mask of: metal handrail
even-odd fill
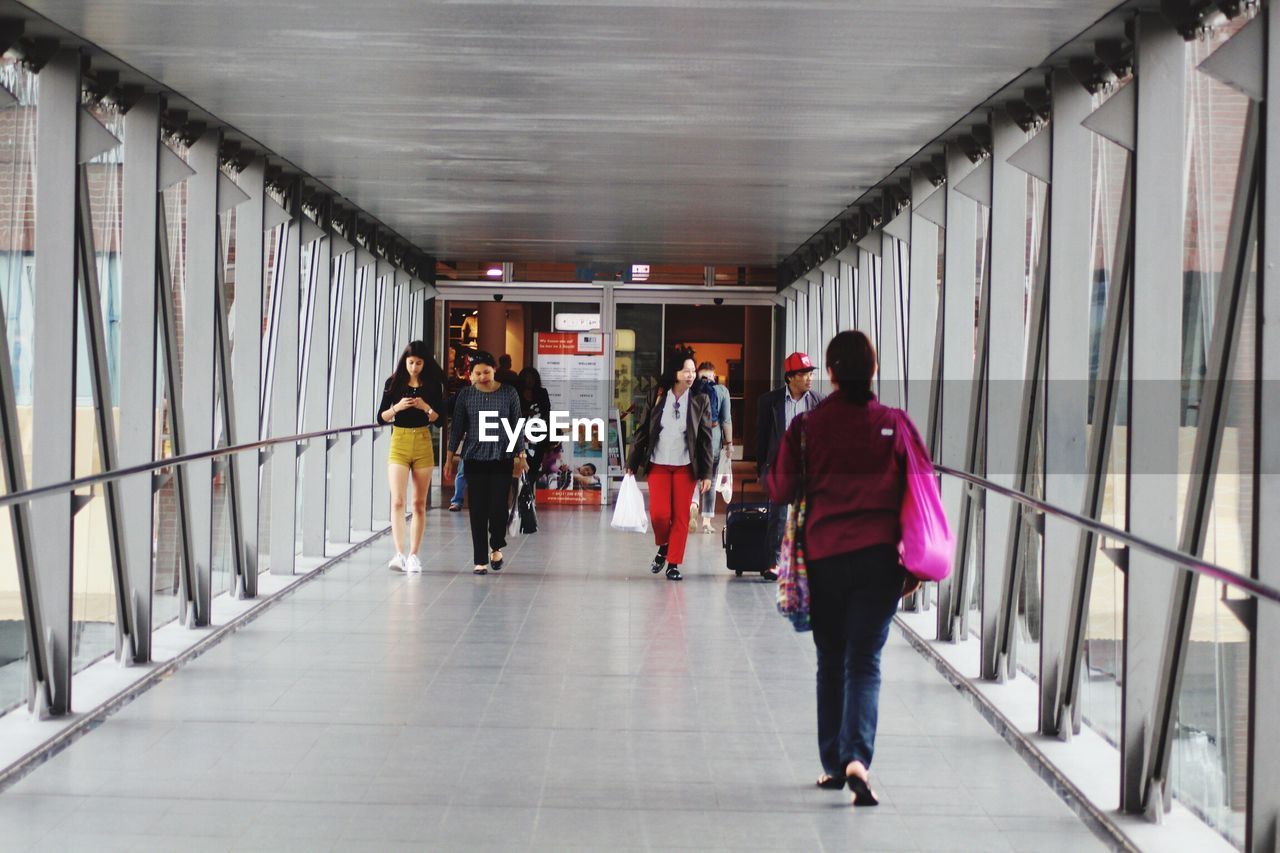
[[[1062,508],[975,475],[935,463],[935,470],[1013,500],[1047,515],[1069,521],[1094,533],[1119,541],[1188,570],[1247,592],[1257,597],[1280,604],[1280,590],[1245,575],[1174,549],[1151,542],[1126,531]]]
[[[282,444],[296,443],[322,437],[334,436],[390,427],[391,424],[374,424],[336,428],[262,440],[244,444],[217,448],[170,457],[151,462],[113,470],[16,492],[0,495],[0,508],[78,489],[103,484],[127,477],[156,471],[176,465],[228,456]]]

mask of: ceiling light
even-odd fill
[[[503,269],[499,266],[492,266],[488,268],[488,269],[486,274],[490,277],[494,277],[497,278],[503,276]]]

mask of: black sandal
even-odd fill
[[[842,776],[838,777],[830,774],[823,774],[816,782],[816,786],[822,789],[829,790],[838,790],[843,789],[846,783],[846,777]]]
[[[651,564],[651,573],[657,574],[662,570],[666,563],[667,546],[662,546],[658,551]]]
[[[502,570],[504,563],[504,558],[500,558],[496,560],[492,560],[491,556],[490,568],[495,572],[499,572]]]
[[[677,564],[669,564],[666,569],[666,578],[671,581],[681,581],[683,578],[680,572]]]
[[[867,782],[856,775],[848,775],[847,780],[848,786],[853,795],[852,805],[856,807],[859,806],[876,806],[880,803],[871,790]]]

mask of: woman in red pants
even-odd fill
[[[658,386],[650,394],[636,428],[632,448],[628,458],[627,473],[648,472],[651,519],[658,551],[651,565],[651,573],[658,574],[665,566],[667,580],[680,581],[682,577],[679,567],[683,561],[688,532],[690,506],[695,496],[711,489],[712,449],[711,444],[712,430],[707,395],[689,393],[696,374],[696,366],[691,354],[681,350],[663,373]]]

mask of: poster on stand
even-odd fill
[[[565,412],[574,420],[593,420],[603,428],[582,428],[570,440],[550,442],[544,454],[536,482],[536,503],[544,505],[599,505],[607,502],[605,494],[608,478],[608,422],[606,418],[609,405],[604,334],[598,332],[540,332],[535,335],[536,366],[549,395],[552,412]]]

